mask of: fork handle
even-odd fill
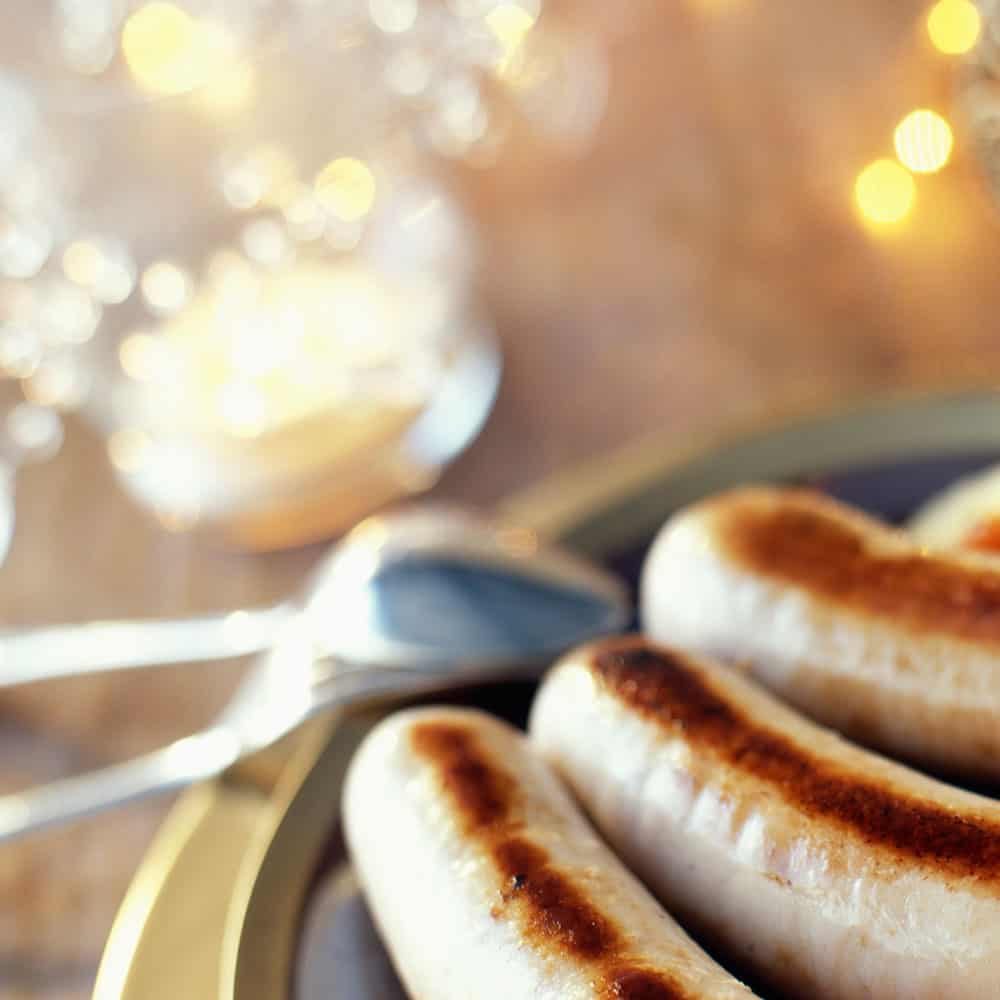
[[[218,774],[241,756],[241,746],[235,735],[226,727],[214,727],[141,756],[101,769],[0,797],[0,842],[143,798],[177,789]]]
[[[103,621],[83,624],[4,629],[0,630],[0,687],[10,686],[121,669],[236,657],[263,649],[273,641],[278,628],[289,616],[291,609],[284,604],[273,607],[239,611],[231,613],[172,620]]]
[[[448,682],[454,683],[454,673],[357,666],[331,671],[327,676],[315,679],[310,691],[310,703],[299,716],[283,720],[283,724],[241,738],[237,729],[222,720],[208,729],[138,757],[83,774],[0,796],[0,843],[43,829],[217,776],[241,758],[272,743],[311,716],[337,708],[449,686]]]
[[[259,732],[253,741],[241,739],[237,730],[224,722],[140,756],[96,770],[0,796],[0,843],[52,826],[70,821],[215,777],[249,753],[261,749],[309,716],[338,706],[361,702],[383,695],[417,688],[413,671],[358,668],[334,674],[314,690],[312,705],[285,728],[277,728],[263,739]]]

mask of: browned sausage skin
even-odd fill
[[[654,544],[643,572],[641,600],[644,627],[655,639],[748,668],[763,683],[813,717],[873,747],[941,771],[981,779],[1000,779],[1000,564],[983,556],[925,552],[908,536],[815,492],[757,487],[726,493],[682,511],[666,524]]]

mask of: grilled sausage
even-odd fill
[[[648,634],[671,645],[746,666],[763,683],[808,714],[863,743],[947,773],[990,780],[1000,778],[1000,565],[983,556],[924,552],[908,536],[828,498],[802,490],[748,488],[724,494],[683,511],[666,524],[654,544],[643,571],[641,593],[643,625]]]
[[[388,718],[366,739],[350,767],[344,798],[346,832],[351,853],[372,911],[402,980],[414,1000],[597,1000],[752,1000],[753,994],[706,956],[662,910],[589,828],[556,778],[513,728],[482,714],[464,709],[411,710]]]
[[[790,996],[822,1000],[994,1000],[1000,990],[1000,803],[947,785],[861,749],[800,716],[738,672],[635,638],[606,640],[567,657],[547,677],[533,707],[530,729],[533,742],[564,778],[611,845],[674,914],[714,942],[741,968],[747,967]]]

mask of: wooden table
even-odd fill
[[[442,479],[437,494],[484,505],[544,474],[652,431],[679,438],[794,403],[805,404],[880,388],[1000,374],[1000,233],[974,167],[962,154],[939,178],[922,181],[915,216],[893,233],[873,233],[860,224],[851,207],[851,184],[860,165],[891,150],[892,124],[913,104],[947,103],[950,70],[919,41],[918,3],[794,0],[775,5],[704,0],[636,2],[626,17],[613,3],[589,14],[608,46],[614,87],[598,144],[582,160],[563,159],[524,138],[490,171],[458,179],[485,232],[485,288],[506,348],[506,374],[496,412],[481,439]],[[54,462],[25,471],[19,485],[17,537],[0,577],[3,622],[22,624],[225,609],[275,600],[295,587],[319,554],[316,548],[258,557],[218,551],[164,531],[115,486],[93,433],[73,424],[65,450]],[[115,909],[169,802],[159,800],[0,848],[0,995],[5,999],[86,997]],[[205,722],[235,683],[237,666],[200,666],[6,692],[0,698],[0,788],[10,789],[142,750]]]

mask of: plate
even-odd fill
[[[227,1000],[400,1000],[404,998],[369,921],[346,859],[338,825],[339,792],[347,760],[377,714],[358,714],[318,722],[287,745],[182,798],[142,864],[110,936],[95,987],[95,1000],[156,1000],[181,996]],[[663,520],[677,508],[726,487],[750,481],[811,482],[841,499],[898,522],[943,486],[1000,458],[1000,392],[980,391],[927,397],[907,397],[871,403],[812,418],[783,421],[722,443],[673,446],[661,437],[642,442],[596,465],[561,476],[503,504],[500,514],[605,563],[634,583],[646,547]],[[484,688],[463,693],[461,698],[517,721],[524,718],[532,693],[531,684]]]

